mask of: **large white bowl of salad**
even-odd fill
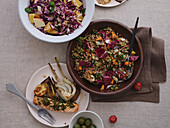
[[[95,7],[94,0],[19,0],[18,3],[19,15],[22,23],[28,32],[35,37],[43,41],[54,43],[61,43],[69,41],[75,38],[81,34],[87,28],[90,23],[94,13]]]

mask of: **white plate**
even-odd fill
[[[114,0],[110,0],[112,1],[107,4],[103,5],[98,3],[97,0],[95,0],[95,4],[102,7],[112,7],[120,5],[127,1],[128,0],[124,0],[120,3]]]
[[[27,86],[26,91],[26,98],[31,101],[33,101],[34,94],[34,90],[36,86],[42,82],[45,78],[49,76],[55,78],[51,71],[51,70],[48,65],[46,65],[35,72],[31,78]],[[55,124],[53,125],[50,124],[38,116],[38,114],[36,110],[35,110],[27,104],[29,110],[35,119],[36,119],[40,122],[46,125],[53,127],[63,127],[68,125],[71,119],[76,113],[68,113],[56,112],[48,110],[50,113],[56,120]],[[86,110],[89,102],[89,93],[88,93],[81,89],[81,92],[77,100],[76,99],[76,103],[80,104],[79,105],[79,111],[81,111]],[[68,72],[66,64],[60,63],[62,69],[64,73],[68,78],[69,79],[73,81],[71,77]],[[59,77],[62,79],[62,77],[58,69],[56,63],[52,64],[52,65]]]

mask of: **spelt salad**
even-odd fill
[[[42,32],[46,34],[55,35],[59,36],[62,35],[66,35],[70,34],[75,31],[75,30],[81,26],[81,23],[85,15],[85,8],[83,8],[83,3],[79,0],[30,0],[30,4],[25,10],[28,14],[29,20],[34,26]]]
[[[95,30],[94,29],[92,33],[89,33],[82,37],[79,37],[75,40],[77,40],[77,45],[72,51],[72,56],[74,60],[75,66],[75,70],[80,74],[81,78],[83,78],[87,80],[100,88],[101,91],[106,90],[113,90],[113,91],[118,89],[120,85],[118,83],[119,80],[124,80],[129,76],[128,71],[129,68],[133,69],[134,67],[134,63],[138,58],[140,56],[137,56],[135,51],[132,50],[129,62],[125,59],[128,53],[129,47],[129,41],[117,33],[112,29],[113,28],[108,27],[100,30]]]

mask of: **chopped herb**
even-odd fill
[[[54,7],[53,5],[50,13],[53,13],[55,9],[55,5]]]
[[[27,13],[31,13],[32,9],[31,11],[31,8],[25,8],[25,12]]]
[[[84,8],[80,11],[83,15],[85,12],[86,8]]]
[[[51,103],[50,102],[47,97],[43,97],[42,103],[46,106],[47,106]]]
[[[51,7],[55,6],[55,5],[54,1],[50,1],[52,2],[49,2],[49,4]]]

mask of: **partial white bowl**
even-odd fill
[[[69,128],[73,128],[73,127],[76,123],[79,117],[80,118],[81,117],[88,118],[92,119],[92,123],[98,128],[104,128],[104,125],[102,120],[99,115],[98,116],[95,112],[91,111],[81,111],[77,113],[76,113],[72,118],[69,125]]]
[[[86,9],[85,14],[85,16],[82,22],[82,28],[81,26],[72,33],[68,35],[58,36],[54,36],[46,34],[43,33],[36,28],[31,24],[29,20],[28,15],[25,11],[25,8],[29,6],[29,1],[31,0],[18,0],[18,9],[20,18],[23,25],[30,34],[39,39],[43,41],[54,43],[61,43],[69,41],[75,38],[81,34],[87,28],[91,21],[94,13],[95,7],[95,5],[94,0],[81,0],[83,1],[83,5]]]

